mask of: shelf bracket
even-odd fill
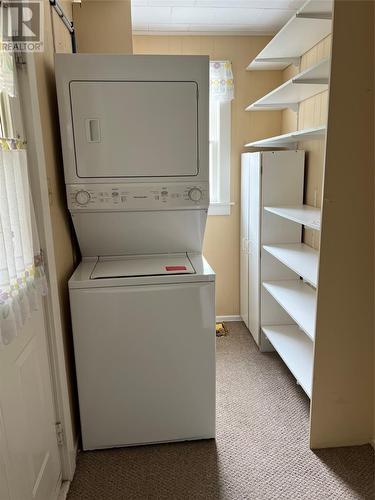
[[[302,13],[297,13],[295,18],[308,19],[327,20],[331,20],[332,18],[332,13],[328,12],[315,12],[317,13],[312,12],[308,13]]]
[[[305,78],[296,78],[292,80],[292,83],[295,84],[327,84],[329,83],[329,79],[326,77],[322,78],[309,78],[311,79]]]
[[[283,146],[280,147],[284,147],[286,149],[293,150],[297,150],[298,148],[298,141],[291,143],[287,143]]]
[[[294,143],[289,142],[287,143],[280,143],[270,144],[258,146],[258,148],[276,149],[287,150],[294,150],[298,149],[298,142],[292,142]]]
[[[251,111],[251,110],[255,111],[270,110],[275,110],[275,111],[289,108],[296,112],[298,112],[299,107],[299,103],[274,103],[272,104],[259,104],[259,108],[257,105],[253,105],[248,108],[246,108],[246,110]]]
[[[300,62],[300,57],[282,57],[280,58],[256,58],[253,62],[260,63],[273,63],[271,62],[278,63],[283,63],[288,64],[286,65],[292,64],[295,66],[299,66]]]
[[[284,105],[286,106],[286,107],[294,111],[294,112],[298,112],[299,108],[299,103],[289,103]]]

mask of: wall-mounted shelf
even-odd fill
[[[312,387],[313,359],[313,344],[308,337],[301,332],[297,326],[293,325],[278,325],[276,326],[263,326],[262,330],[294,376],[305,392],[311,399]]]
[[[293,206],[271,207],[264,207],[266,211],[274,214],[297,223],[301,224],[312,229],[320,230],[321,210],[317,208],[306,205],[301,205],[299,206]]]
[[[298,325],[313,341],[315,334],[316,296],[316,291],[301,280],[283,280],[281,281],[272,281],[263,282],[263,286]]]
[[[247,67],[248,70],[282,70],[291,64],[298,65],[301,56],[320,41],[331,33],[332,25],[331,17],[333,4],[332,0],[310,0],[303,6],[273,38],[268,44]]]
[[[324,58],[316,64],[305,70],[294,77],[292,79],[293,84],[321,84],[328,85],[329,81],[330,71],[330,58]]]
[[[327,58],[313,66],[300,73],[247,107],[246,111],[255,110],[274,110],[290,108],[297,111],[300,102],[309,98],[328,89],[328,85],[330,68],[330,60]]]
[[[295,243],[291,244],[262,245],[264,249],[275,258],[295,272],[305,280],[315,287],[317,286],[318,276],[318,266],[319,252],[316,250],[303,243]]]
[[[296,148],[298,142],[307,140],[324,139],[326,132],[326,126],[325,125],[313,128],[305,129],[294,132],[289,133],[260,140],[245,144],[245,147],[262,148],[275,148],[286,147],[292,149]]]

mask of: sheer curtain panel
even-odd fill
[[[17,335],[21,333],[23,324],[30,316],[31,312],[38,307],[37,295],[46,293],[46,283],[30,192],[27,167],[27,155],[25,149],[19,149],[20,145],[15,141],[2,141],[0,152],[0,347],[9,344]]]

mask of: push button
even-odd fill
[[[185,271],[187,270],[186,266],[180,265],[170,265],[165,267],[167,271]]]

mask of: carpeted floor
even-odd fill
[[[70,489],[68,500],[192,499],[281,500],[374,499],[374,453],[370,446],[313,451],[308,449],[308,420],[309,406],[307,398],[276,354],[260,354],[243,323],[229,323],[230,335],[217,339],[217,440],[179,443],[80,453],[76,475]]]

